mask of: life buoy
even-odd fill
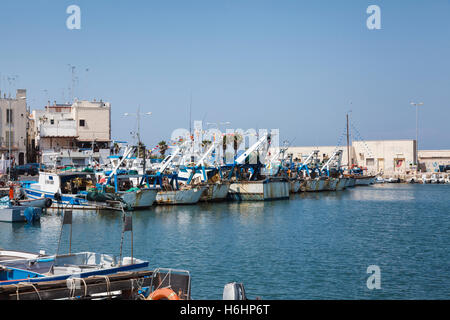
[[[149,296],[145,299],[148,300],[159,300],[163,299],[172,300],[180,300],[179,296],[171,289],[169,288],[161,288],[163,289],[158,289],[149,294]]]

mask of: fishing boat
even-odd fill
[[[103,276],[117,273],[123,271],[138,270],[148,266],[148,261],[141,260],[133,257],[133,239],[132,216],[127,214],[123,211],[122,220],[123,224],[120,248],[120,253],[118,258],[112,255],[102,254],[90,252],[71,253],[72,241],[72,210],[63,210],[60,232],[56,254],[42,257],[31,256],[21,259],[5,260],[0,262],[0,285],[7,285],[22,282],[32,282],[32,283],[64,280],[73,277],[80,278],[84,278],[96,275]],[[59,254],[60,250],[63,231],[65,225],[70,226],[69,249],[68,254]],[[131,232],[131,257],[122,257],[124,236],[125,232]],[[22,254],[16,254],[17,257]]]
[[[35,200],[40,200],[44,198],[52,199],[52,203],[51,207],[56,208],[62,206],[69,206],[76,209],[91,209],[106,208],[111,207],[105,202],[89,201],[86,197],[86,193],[95,186],[95,175],[88,172],[56,172],[40,171],[38,181],[25,181],[21,183],[22,190],[24,191],[28,199]]]
[[[265,165],[258,161],[254,164],[249,164],[245,163],[251,154],[269,143],[271,139],[270,134],[265,133],[251,146],[248,149],[235,159],[233,164],[223,166],[224,171],[229,170],[228,179],[231,183],[227,199],[241,201],[253,201],[280,200],[289,199],[290,187],[290,183],[288,178],[284,176],[277,176],[281,167],[273,168],[270,161]],[[273,175],[268,175],[269,170],[273,172]],[[266,174],[262,174],[263,167]]]
[[[222,181],[215,183],[211,183],[211,182],[205,185],[205,190],[202,195],[200,199],[200,201],[207,201],[205,202],[213,201],[221,201],[226,199],[230,188],[230,182],[226,181]]]
[[[190,187],[185,189],[169,190],[163,190],[158,192],[156,198],[156,203],[160,205],[178,205],[191,204],[195,204],[199,202],[202,195],[206,188],[206,186],[201,186],[197,187]]]
[[[35,257],[27,259],[18,259],[0,262],[0,285],[4,285],[13,284],[21,282],[30,282],[34,283],[60,280],[64,280],[74,276],[77,278],[84,278],[95,275],[108,275],[123,271],[137,270],[147,267],[149,263],[139,259],[127,257],[123,257],[120,261],[114,256],[89,252],[80,252],[71,254],[47,256],[45,257]]]
[[[280,178],[272,177],[265,180],[253,181],[239,181],[231,183],[230,188],[228,195],[229,199],[240,201],[249,201],[274,200],[289,199],[289,195],[290,185],[288,180],[284,178]]]
[[[358,186],[367,186],[374,183],[375,177],[373,176],[354,176],[355,181],[355,185]]]

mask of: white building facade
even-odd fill
[[[416,158],[416,144],[415,140],[376,140],[372,141],[353,141],[349,147],[345,146],[323,146],[301,147],[289,147],[286,154],[292,154],[293,159],[303,159],[307,156],[314,150],[319,150],[318,156],[321,161],[330,157],[335,150],[343,150],[342,162],[342,166],[347,167],[347,164],[360,166],[367,169],[367,172],[372,174],[379,173],[383,173],[394,174],[399,173],[406,174],[415,170]]]
[[[44,110],[33,110],[31,117],[34,121],[36,136],[36,143],[41,162],[48,164],[49,161],[56,161],[58,165],[70,165],[75,159],[76,165],[84,165],[93,157],[98,161],[100,154],[104,155],[109,152],[111,137],[111,107],[110,103],[99,101],[81,101],[75,100],[73,104],[59,104],[47,105]]]
[[[18,165],[25,164],[27,157],[27,128],[28,122],[26,96],[26,89],[18,89],[15,98],[6,96],[5,93],[2,98],[0,93],[0,155],[6,159],[9,158],[9,152],[11,152],[11,159],[13,164]]]

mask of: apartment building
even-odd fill
[[[27,158],[27,129],[28,123],[26,95],[26,89],[17,89],[15,98],[8,95],[0,93],[0,156],[7,160],[11,154],[11,160],[13,164],[20,165],[25,163]]]
[[[69,158],[81,165],[90,157],[98,158],[99,154],[92,156],[88,150],[98,153],[102,150],[102,154],[105,155],[105,150],[109,150],[111,138],[111,106],[109,102],[97,101],[81,101],[75,100],[73,104],[57,104],[55,101],[53,105],[48,104],[43,110],[33,110],[31,117],[34,123],[36,138],[36,147],[40,156],[40,161],[45,162],[50,161],[48,155],[52,155],[53,160],[56,153],[64,158]],[[63,164],[65,160],[61,160]]]

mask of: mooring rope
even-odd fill
[[[69,291],[70,297],[71,299],[75,299],[75,295],[77,287],[76,286],[76,281],[81,281],[83,282],[84,290],[84,296],[82,297],[86,297],[87,295],[87,285],[84,279],[82,278],[70,278],[67,280],[70,280],[70,286]]]
[[[24,286],[31,286],[35,291],[40,301],[41,300],[43,299],[41,297],[39,291],[32,283],[22,282],[21,282],[17,284],[13,284],[16,288],[16,299],[19,300],[20,300],[19,288]]]
[[[104,275],[99,275],[99,277],[103,277],[104,278],[106,283],[107,293],[108,297],[111,299],[112,294],[110,288],[110,280],[108,276]]]

